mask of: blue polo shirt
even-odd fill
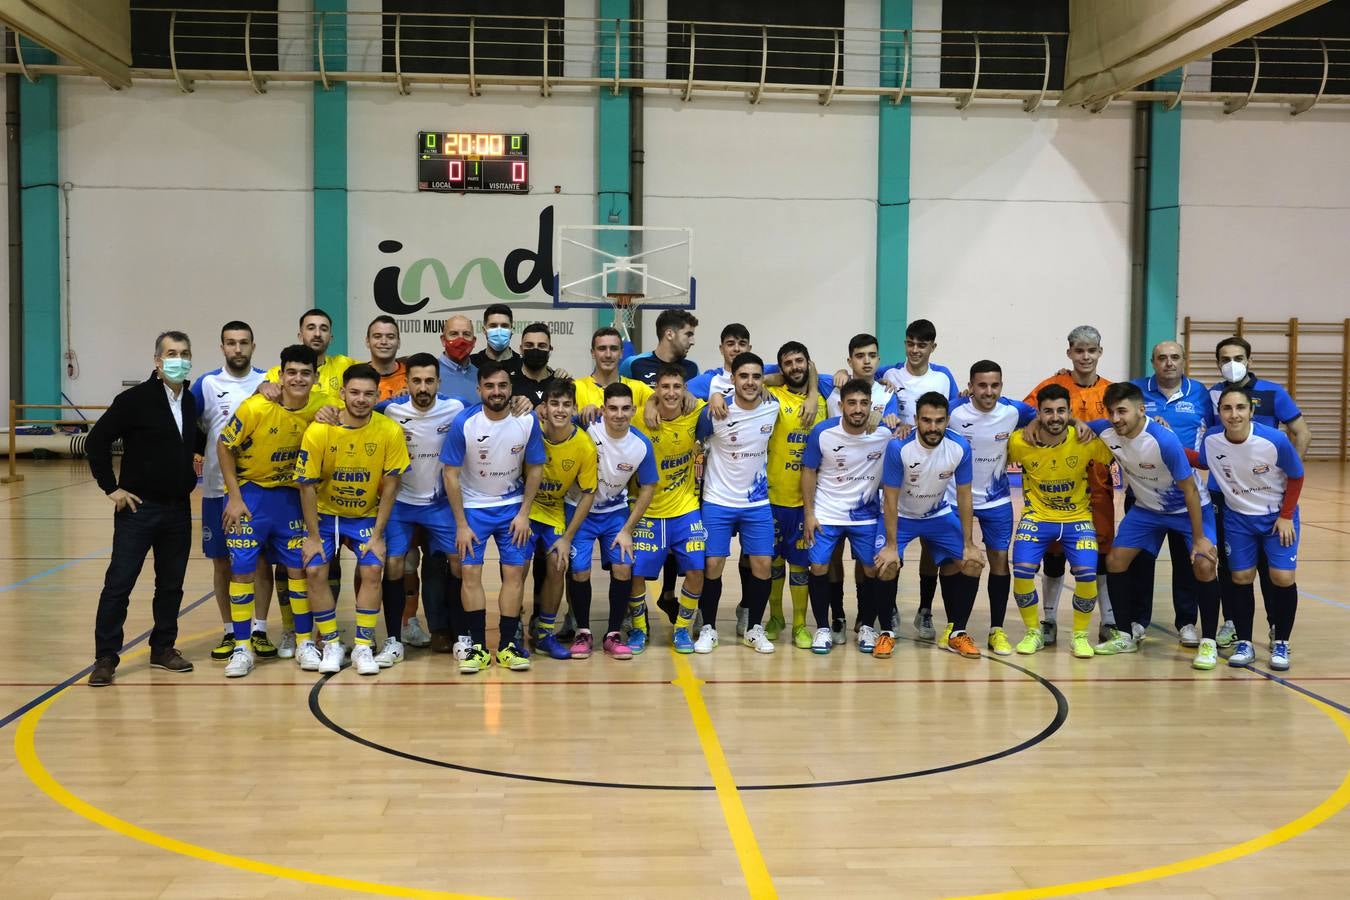
[[[1282,385],[1258,378],[1249,372],[1242,385],[1253,398],[1252,421],[1273,428],[1302,417],[1301,409]],[[1218,417],[1218,403],[1221,391],[1228,384],[1222,381],[1215,384],[1210,390],[1210,402],[1207,414],[1209,425],[1216,426],[1220,424]]]
[[[442,353],[439,360],[439,393],[449,398],[458,400],[467,407],[472,406],[481,402],[477,388],[477,366],[467,357],[462,365],[450,359],[447,354]]]
[[[1208,426],[1207,421],[1212,404],[1208,390],[1201,383],[1185,377],[1169,397],[1159,386],[1155,377],[1135,379],[1131,382],[1140,389],[1144,397],[1146,414],[1151,418],[1160,418],[1165,421],[1184,446],[1197,450]]]

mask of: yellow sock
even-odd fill
[[[236,647],[250,647],[251,626],[255,610],[254,588],[252,584],[231,582],[229,587],[232,628]]]
[[[1080,582],[1076,583],[1074,597],[1073,627],[1075,632],[1085,632],[1089,630],[1092,614],[1095,609],[1098,591],[1096,581],[1084,583]]]
[[[308,640],[313,640],[313,619],[308,600],[308,584],[305,578],[288,578],[288,593],[290,597],[290,604],[296,638],[298,643]]]
[[[792,626],[794,631],[798,628],[805,626],[807,609],[809,604],[809,575],[808,568],[804,566],[793,565],[789,567],[789,588],[792,605]]]
[[[276,587],[277,600],[284,631],[294,631],[294,616],[291,608],[289,590],[285,582],[279,582]]]
[[[690,628],[698,609],[699,595],[689,593],[688,589],[682,586],[678,599],[679,607],[675,628]],[[709,625],[714,624],[709,621]]]
[[[786,570],[784,562],[779,559],[775,559],[772,566],[771,575],[772,580],[769,605],[770,617],[783,620],[783,588],[785,580]]]
[[[646,588],[641,593],[630,595],[629,610],[633,628],[640,631],[649,632],[647,617],[647,597]]]
[[[338,632],[336,620],[336,613],[335,608],[322,612],[315,612],[314,621],[322,639],[326,643],[337,640]]]
[[[355,644],[370,646],[374,644],[374,636],[379,614],[379,609],[371,610],[358,608],[355,612]]]
[[[1013,577],[1013,590],[1019,613],[1028,630],[1039,629],[1039,610],[1034,578]]]

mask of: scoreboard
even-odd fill
[[[528,134],[519,133],[431,132],[418,132],[418,191],[453,193],[529,193]]]

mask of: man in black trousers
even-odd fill
[[[193,461],[199,411],[186,384],[192,362],[189,335],[167,330],[155,340],[155,370],[148,380],[119,394],[90,432],[86,447],[93,476],[115,506],[112,555],[99,601],[95,629],[95,662],[88,683],[94,687],[113,684],[131,592],[149,551],[154,551],[155,589],[153,599],[154,627],[150,636],[150,666],[176,673],[190,672],[194,667],[174,648],[192,529],[189,497],[197,484]],[[119,439],[124,443],[120,474],[114,478],[111,445]]]

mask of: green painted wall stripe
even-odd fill
[[[62,380],[60,208],[58,126],[58,78],[46,75],[34,83],[20,79],[21,131],[20,148],[23,291],[24,403],[57,404],[61,402]],[[23,54],[28,63],[56,63],[54,54],[23,38]]]
[[[348,85],[343,81],[326,90],[321,83],[314,83],[312,109],[313,180],[313,305],[328,312],[332,318],[334,352],[363,354],[348,343],[349,331],[347,162],[347,113]],[[331,70],[343,71],[346,67],[347,37],[346,15],[331,15],[346,12],[346,0],[316,0],[315,11],[330,13],[325,19],[324,34],[325,65]]]
[[[1162,102],[1152,102],[1149,108],[1150,128],[1145,281],[1144,337],[1140,372],[1151,372],[1151,348],[1160,341],[1176,339],[1178,334],[1178,288],[1180,245],[1180,203],[1179,199],[1182,114],[1181,105],[1167,112]],[[1177,70],[1153,81],[1156,90],[1175,90],[1181,85],[1181,71]]]
[[[911,101],[906,97],[899,105],[881,97],[878,109],[878,154],[875,323],[881,357],[886,363],[900,358],[903,352],[903,335],[907,320],[911,134]],[[903,70],[903,37],[898,33],[883,35],[880,78],[882,86],[897,87]],[[909,29],[912,25],[912,0],[882,0],[880,26],[884,29]]]
[[[616,95],[610,89],[601,87],[597,92],[597,136],[596,140],[597,176],[597,201],[595,217],[596,224],[631,224],[630,125],[629,91],[625,88]],[[631,0],[599,0],[596,44],[600,78],[614,77],[615,62],[616,20],[631,19]],[[624,32],[619,47],[621,77],[629,75],[628,67],[631,62],[630,42]],[[623,253],[628,242],[616,238],[600,241],[600,248],[610,253]],[[597,310],[596,327],[611,325],[614,317],[611,310]],[[625,22],[623,26],[625,33],[629,24]]]

